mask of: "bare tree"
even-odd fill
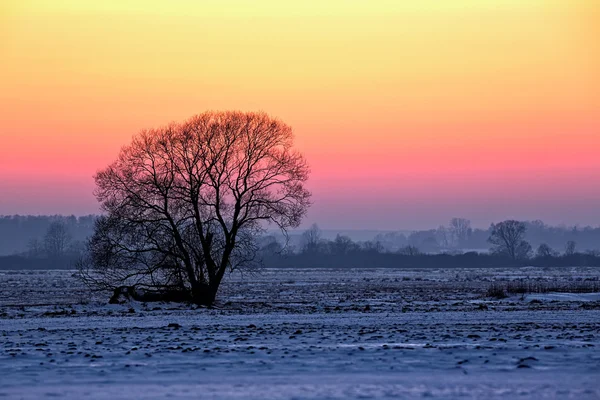
[[[342,255],[347,254],[357,249],[358,247],[351,239],[350,237],[343,235],[337,234],[333,242],[330,243],[331,251],[333,254]]]
[[[409,245],[398,250],[398,254],[400,254],[410,256],[416,256],[424,254],[415,246]]]
[[[174,123],[161,128],[143,131],[134,138],[131,144],[122,149],[117,160],[94,176],[97,188],[95,193],[105,214],[97,221],[94,234],[88,244],[89,258],[83,263],[82,274],[86,282],[95,287],[114,289],[124,286],[164,292],[175,291],[181,294],[180,298],[202,305],[212,305],[225,272],[255,263],[257,250],[256,240],[268,224],[273,224],[286,234],[288,228],[298,226],[310,205],[310,194],[304,186],[310,172],[304,157],[293,149],[293,134],[288,125],[263,113],[226,112],[204,112],[182,123]]]
[[[524,240],[526,230],[526,226],[524,222],[512,220],[507,220],[496,224],[492,224],[491,229],[491,233],[488,241],[493,245],[491,250],[493,253],[506,255],[513,259],[524,259],[529,257],[532,250],[531,245]]]
[[[450,225],[449,229],[452,237],[457,247],[462,247],[466,246],[468,241],[472,234],[471,221],[465,218],[451,218]]]
[[[272,235],[267,236],[263,237],[259,240],[259,250],[262,255],[271,256],[277,255],[283,253],[284,247],[277,241],[276,237]]]
[[[312,224],[309,229],[308,229],[302,233],[301,241],[301,245],[302,251],[306,253],[311,252],[318,252],[319,245],[322,239],[322,234],[320,229],[317,224]]]
[[[544,243],[540,244],[536,251],[536,257],[550,257],[558,255],[558,253],[553,250],[548,244]]]
[[[437,228],[436,233],[436,240],[442,248],[446,249],[450,247],[451,239],[451,234],[449,231],[449,229],[442,225],[441,225]]]
[[[567,242],[565,248],[565,255],[567,256],[571,256],[575,254],[576,250],[576,242],[571,240]]]
[[[363,251],[374,253],[382,253],[386,250],[385,249],[381,243],[377,241],[371,240],[361,243],[361,247]]]
[[[38,258],[38,257],[42,257],[45,253],[44,245],[43,244],[39,239],[35,238],[30,240],[29,241],[27,245],[27,253],[29,257]]]
[[[64,223],[56,221],[50,224],[44,237],[44,248],[45,252],[48,257],[59,257],[64,255],[71,241],[71,237]]]
[[[418,231],[414,231],[409,235],[408,240],[409,245],[419,249],[420,250],[425,253],[434,253],[439,251],[440,246],[436,238],[437,234],[436,230],[430,229],[432,230]]]

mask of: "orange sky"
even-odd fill
[[[276,0],[149,1],[5,0],[0,6],[0,213],[96,213],[92,174],[109,163],[137,130],[179,120],[208,109],[265,110],[294,126],[296,141],[312,165],[311,187],[315,203],[306,222],[319,222],[323,227],[400,229],[433,226],[459,215],[472,218],[478,226],[507,217],[600,225],[600,36],[600,8],[596,0],[473,0],[369,1],[347,0],[287,2]]]

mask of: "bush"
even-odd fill
[[[507,297],[507,295],[504,289],[500,284],[496,283],[492,283],[488,288],[486,293],[486,297],[489,297],[497,299],[502,299]]]
[[[595,293],[600,292],[600,281],[588,279],[583,280],[565,282],[549,281],[538,281],[526,280],[510,281],[503,284],[496,282],[492,283],[488,288],[485,296],[500,299],[507,297],[507,295],[538,293],[536,294],[553,292],[564,293]]]

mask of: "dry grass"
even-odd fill
[[[587,278],[582,280],[556,281],[524,280],[518,280],[502,282],[497,281],[492,283],[488,288],[486,292],[486,297],[501,299],[513,294],[546,293],[554,292],[565,293],[595,293],[600,292],[600,281],[596,278]]]

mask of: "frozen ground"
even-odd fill
[[[597,294],[547,293],[493,300],[483,296],[491,281],[524,279],[568,285],[572,282],[598,279],[600,270],[584,268],[560,269],[525,269],[481,270],[265,270],[258,274],[232,276],[223,288],[217,309],[191,309],[175,304],[144,304],[106,305],[107,295],[87,296],[69,271],[0,271],[0,399],[72,398],[117,399],[145,398],[320,399],[408,398],[479,399],[596,399],[600,396],[600,300]]]

